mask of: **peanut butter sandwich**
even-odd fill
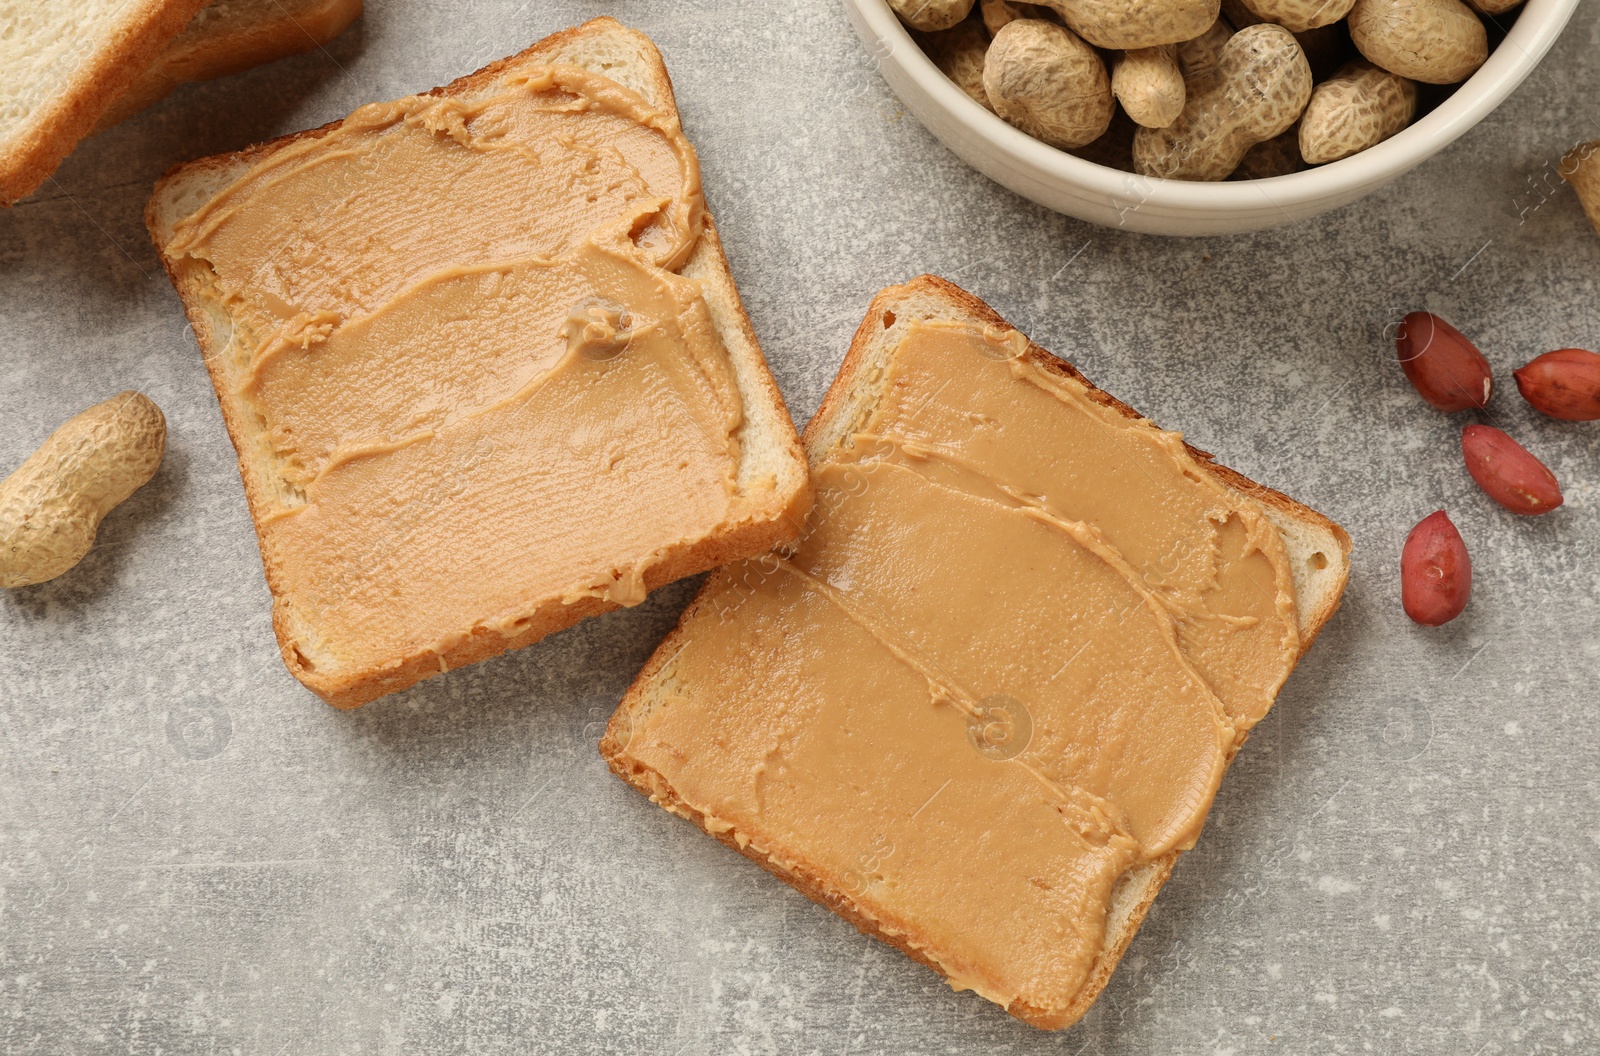
[[[661,58],[646,38],[605,17],[557,35],[440,90],[361,108],[339,123],[176,169],[156,187],[148,223],[201,344],[238,456],[274,602],[274,625],[288,669],[331,704],[352,707],[453,667],[532,642],[585,616],[640,601],[654,587],[792,538],[810,499],[805,465],[789,419],[747,323],[702,196],[698,159],[682,132]]]
[[[1225,469],[1097,389],[956,286],[928,276],[877,296],[821,409],[805,433],[817,500],[799,541],[716,573],[627,694],[600,747],[613,770],[657,803],[687,818],[872,934],[1038,1027],[1059,1028],[1078,1020],[1099,993],[1179,852],[1193,846],[1228,764],[1338,602],[1347,575],[1349,538],[1325,517]]]

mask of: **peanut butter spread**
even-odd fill
[[[912,323],[886,366],[885,397],[815,469],[817,502],[806,533],[792,551],[745,562],[706,600],[660,675],[664,695],[626,731],[628,757],[658,774],[688,809],[807,883],[843,892],[855,911],[942,968],[953,983],[1003,1004],[1068,1009],[1102,955],[1111,891],[1124,872],[1194,844],[1232,751],[1267,709],[1300,652],[1289,554],[1259,505],[1204,472],[1177,437],[1095,401],[1086,386],[1028,355],[1020,334],[964,324]]]
[[[424,96],[364,107],[331,132],[293,142],[268,154],[179,225],[166,252],[201,263],[234,328],[225,369],[240,403],[256,419],[263,449],[240,454],[270,464],[274,493],[252,495],[266,561],[301,667],[369,667],[430,650],[441,654],[471,633],[518,634],[541,604],[596,598],[627,605],[643,600],[645,573],[667,553],[705,538],[733,518],[739,490],[741,393],[698,282],[679,274],[701,238],[703,211],[697,159],[675,120],[606,77],[557,65],[514,73],[467,98]]]

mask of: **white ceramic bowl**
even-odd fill
[[[1237,233],[1267,228],[1310,217],[1349,203],[1399,177],[1453,142],[1500,104],[1531,72],[1573,15],[1579,0],[1528,0],[1511,30],[1483,67],[1434,110],[1388,141],[1351,157],[1302,172],[1264,180],[1211,183],[1148,178],[1091,163],[1037,141],[985,110],[936,69],[883,0],[845,0],[852,21],[889,85],[908,108],[943,144],[973,167],[1013,191],[1054,210],[1102,225],[1147,233],[1190,236]]]

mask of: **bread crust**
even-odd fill
[[[710,832],[702,814],[681,800],[662,774],[630,757],[626,749],[634,711],[646,705],[656,681],[684,643],[696,614],[733,575],[724,569],[711,576],[628,689],[599,744],[600,753],[614,773],[657,804],[691,822],[841,916],[865,933],[894,947],[944,976],[944,972],[910,935],[894,935],[857,910],[834,878],[801,865],[779,863],[752,845],[740,846],[737,831]],[[944,308],[938,318],[968,320],[1007,330],[1015,329],[985,302],[945,279],[925,274],[905,284],[883,290],[872,301],[832,385],[801,436],[808,455],[813,461],[826,453],[832,432],[849,416],[871,369],[870,348],[885,325],[884,315],[917,298],[936,301]],[[1036,1027],[1050,1031],[1072,1025],[1088,1011],[1109,980],[1182,852],[1174,851],[1123,874],[1113,891],[1105,942],[1084,985],[1070,1006],[1056,1009],[1037,1007],[1019,998],[1006,1011]],[[1319,602],[1300,614],[1300,658],[1337,608],[1347,579],[1351,539],[1341,527],[1322,514],[1215,461],[1210,454],[1185,444],[1200,466],[1226,486],[1251,497],[1274,514],[1324,534],[1335,554],[1328,556],[1335,579]],[[1029,340],[1026,356],[1044,369],[1084,385],[1091,400],[1135,420],[1146,420],[1137,411],[1095,386],[1075,368]]]
[[[745,503],[742,516],[723,531],[666,556],[643,574],[646,591],[768,549],[798,534],[812,500],[806,462],[783,399],[767,367],[740,299],[714,222],[708,212],[692,258],[682,271],[700,281],[715,315],[723,314],[719,331],[739,374],[748,430],[752,415],[758,414],[778,432],[784,465],[792,467],[766,504]],[[257,431],[244,408],[230,394],[231,385],[222,355],[230,339],[220,332],[202,291],[204,269],[193,261],[169,259],[164,250],[178,216],[172,215],[171,197],[182,186],[230,180],[260,159],[292,143],[324,137],[343,123],[336,122],[173,168],[158,182],[146,209],[146,222],[199,341],[235,451],[257,535],[274,498],[249,446]],[[441,653],[427,650],[396,657],[375,668],[332,673],[312,668],[294,647],[293,613],[285,601],[283,574],[262,546],[264,571],[274,599],[273,626],[284,662],[297,679],[334,707],[354,708],[432,676],[529,644],[618,605],[593,597],[569,605],[553,599],[523,616],[514,637],[478,625]],[[670,79],[657,51],[647,37],[605,16],[549,36],[525,50],[423,94],[430,97],[463,95],[490,86],[508,69],[554,61],[571,47],[618,35],[649,56],[650,100],[666,113],[677,114]]]
[[[676,117],[677,110],[669,76],[652,41],[608,16],[600,16],[582,24],[550,35],[520,52],[497,60],[471,73],[416,95],[422,98],[437,98],[468,94],[479,88],[488,88],[504,72],[517,66],[550,61],[568,46],[600,33],[622,33],[635,36],[648,47],[656,62],[657,70],[652,70],[652,90],[658,93],[651,101],[659,109]],[[229,175],[240,172],[257,161],[285,147],[302,141],[319,139],[340,128],[346,119],[341,118],[319,126],[250,145],[236,151],[213,155],[173,166],[156,183],[145,212],[146,223],[158,248],[163,250],[171,231],[161,214],[163,191],[178,181],[189,181],[205,175]]]
[[[38,188],[50,176],[78,142],[93,131],[102,113],[142,74],[208,0],[130,0],[120,11],[122,25],[66,83],[63,89],[32,115],[12,142],[0,144],[0,206],[8,207]]]
[[[316,50],[344,31],[363,11],[363,0],[322,0],[313,8],[292,13],[275,0],[269,0],[255,9],[255,21],[229,27],[228,32],[210,31],[193,40],[188,32],[180,33],[98,119],[94,132],[106,130],[161,100],[182,83],[214,79],[294,55]],[[207,14],[203,11],[190,24]]]

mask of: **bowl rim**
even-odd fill
[[[1438,107],[1395,136],[1358,154],[1296,173],[1257,180],[1210,182],[1149,177],[1093,163],[1034,139],[980,105],[944,75],[883,0],[847,0],[878,41],[871,54],[876,65],[893,60],[933,102],[993,148],[1044,177],[1122,201],[1137,200],[1140,205],[1212,212],[1240,211],[1312,205],[1392,180],[1453,143],[1490,113],[1516,89],[1550,49],[1575,12],[1580,0],[1526,0],[1507,34],[1482,66]]]

